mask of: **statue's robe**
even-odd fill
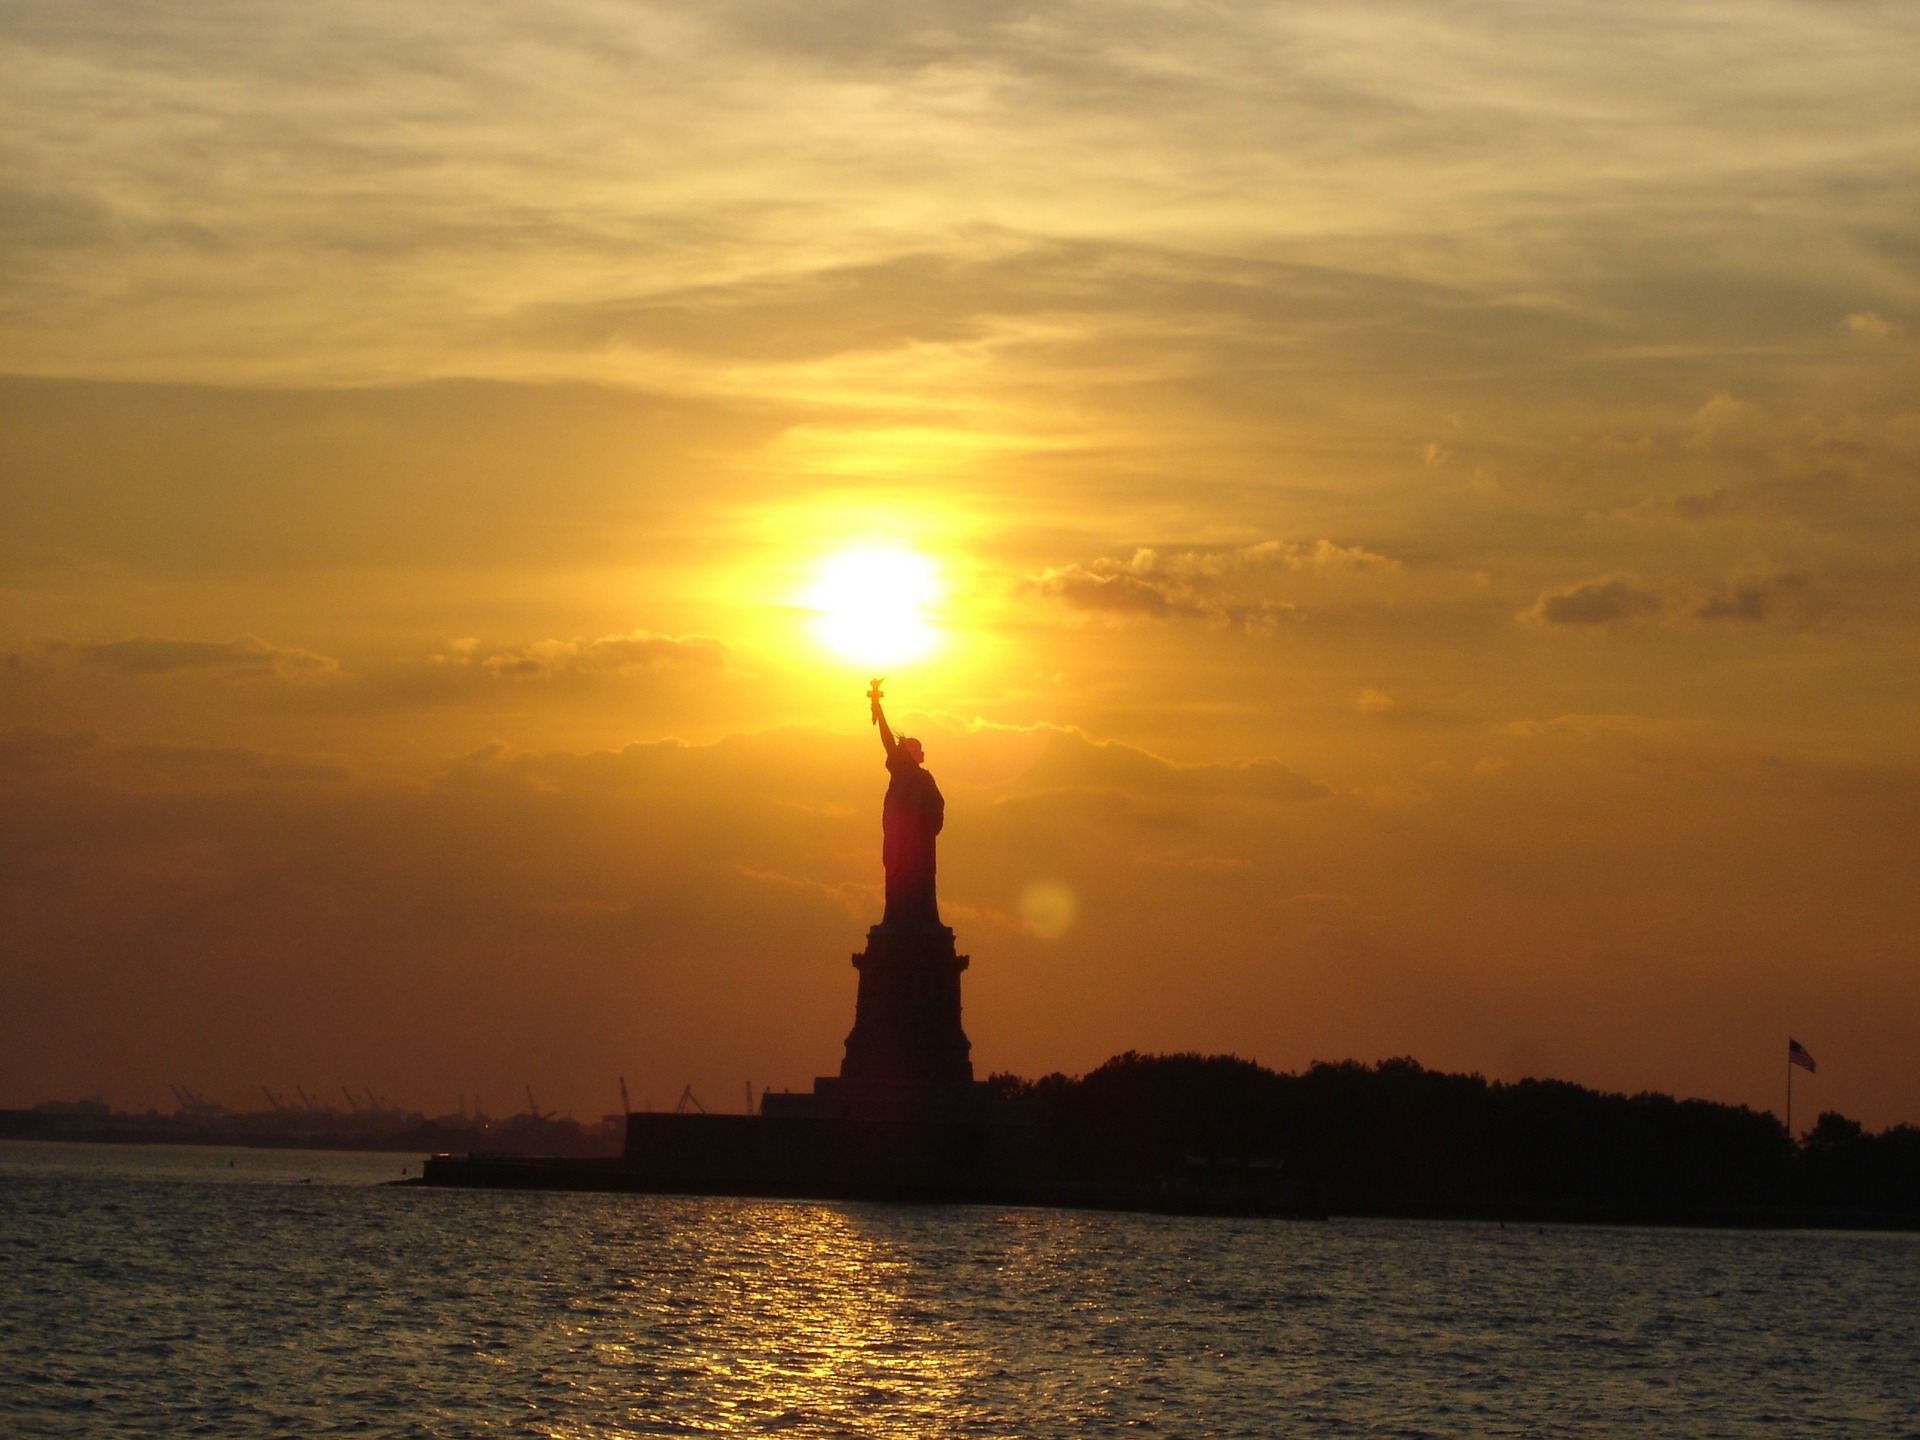
[[[896,749],[886,761],[891,777],[883,807],[883,857],[886,897],[883,925],[914,928],[940,925],[936,894],[935,838],[944,826],[944,800],[931,775],[902,749]]]

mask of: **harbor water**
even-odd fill
[[[1322,1223],[1161,1217],[983,1207],[841,1204],[411,1189],[381,1184],[420,1167],[406,1156],[0,1142],[0,1429],[5,1436],[947,1436],[1920,1437],[1920,1236],[1341,1221]]]

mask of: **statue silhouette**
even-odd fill
[[[885,909],[882,926],[894,929],[941,928],[937,904],[935,839],[944,824],[944,800],[932,776],[925,770],[922,744],[913,737],[895,737],[884,717],[878,679],[868,693],[871,703],[871,721],[876,724],[886,753],[886,766],[891,776],[883,806],[883,861],[885,872]]]

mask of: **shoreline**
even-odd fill
[[[1172,1215],[1291,1220],[1372,1219],[1498,1224],[1766,1231],[1770,1230],[1920,1233],[1920,1214],[1903,1211],[1782,1205],[1698,1207],[1492,1199],[1445,1202],[1238,1192],[1227,1186],[1211,1190],[1168,1182],[1043,1178],[1025,1180],[933,1181],[804,1181],[772,1176],[726,1182],[691,1178],[681,1181],[650,1175],[617,1158],[584,1161],[525,1156],[444,1154],[427,1157],[420,1176],[385,1183],[412,1188],[533,1190],[909,1204],[976,1204]]]
[[[1483,1198],[1477,1201],[1394,1201],[1380,1197],[1335,1197],[1328,1202],[1284,1201],[1263,1205],[1163,1195],[1152,1182],[1064,1180],[969,1185],[720,1183],[693,1181],[675,1183],[632,1173],[619,1157],[550,1157],[476,1153],[456,1156],[397,1145],[272,1143],[264,1144],[143,1136],[128,1140],[69,1134],[60,1136],[0,1136],[0,1142],[207,1149],[413,1155],[422,1162],[422,1175],[379,1181],[381,1188],[540,1190],[562,1193],[651,1194],[697,1197],[918,1205],[982,1205],[1203,1217],[1293,1220],[1391,1220],[1494,1225],[1906,1234],[1920,1233],[1920,1213],[1864,1207],[1765,1206],[1673,1207]]]

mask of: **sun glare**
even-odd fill
[[[813,630],[818,639],[837,654],[863,664],[881,665],[916,658],[932,650],[939,638],[930,610],[942,592],[938,568],[930,558],[913,551],[886,546],[843,549],[823,559],[801,603],[814,613]]]

